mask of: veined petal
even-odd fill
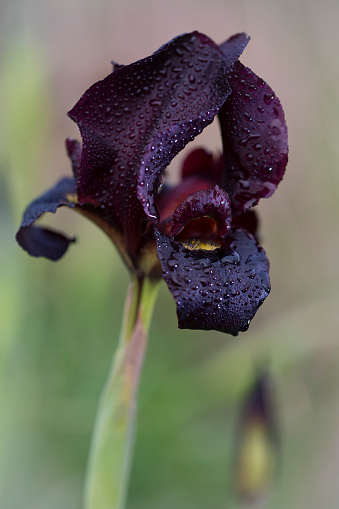
[[[60,206],[74,207],[76,203],[76,181],[72,178],[64,178],[52,188],[35,200],[29,205],[24,213],[23,219],[20,228],[17,233],[16,238],[20,246],[24,249],[31,255],[37,257],[45,257],[51,260],[55,261],[62,257],[68,248],[69,244],[75,240],[53,230],[42,227],[34,226],[34,222],[43,214],[47,212],[55,213]]]
[[[134,249],[141,237],[146,217],[157,218],[154,202],[162,172],[176,154],[212,121],[230,92],[226,77],[227,69],[224,56],[217,45],[204,35],[196,32],[177,37],[161,48],[151,56],[129,65],[119,67],[103,80],[92,86],[68,114],[78,124],[83,140],[81,168],[78,177],[79,202],[100,205],[124,231],[128,243],[134,242]]]
[[[158,256],[162,266],[163,276],[177,304],[178,323],[180,328],[201,329],[208,330],[212,329],[236,335],[241,331],[245,331],[257,310],[269,293],[270,289],[269,273],[269,264],[264,251],[251,234],[240,228],[235,228],[226,236],[222,245],[194,242],[190,244],[177,242],[168,238],[156,229]]]
[[[229,194],[234,208],[242,212],[257,204],[260,198],[266,198],[272,195],[280,181],[283,177],[288,157],[287,128],[282,107],[279,100],[269,86],[260,78],[249,69],[243,66],[240,62],[236,62],[229,76],[232,92],[219,113],[219,117],[223,140],[225,167],[225,179],[223,186]]]

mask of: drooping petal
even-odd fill
[[[163,276],[176,302],[179,328],[201,329],[208,330],[212,329],[236,335],[241,331],[246,331],[254,315],[270,291],[269,273],[269,264],[264,251],[251,234],[240,228],[230,230],[221,246],[196,242],[182,244],[168,238],[156,230],[158,254],[163,270]]]
[[[225,179],[223,186],[229,194],[234,208],[242,212],[257,204],[260,198],[266,198],[272,195],[284,174],[288,156],[287,129],[283,111],[279,100],[269,86],[249,69],[243,66],[240,62],[236,62],[229,76],[232,92],[219,113],[223,142],[225,166]]]
[[[205,191],[199,191],[191,195],[184,201],[179,206],[172,215],[171,222],[171,238],[178,240],[184,240],[196,238],[200,240],[204,239],[209,240],[217,239],[224,236],[230,231],[232,216],[230,201],[228,194],[217,186],[213,188]]]
[[[52,188],[31,203],[27,208],[24,214],[20,228],[17,233],[16,238],[20,246],[24,249],[31,255],[37,257],[45,257],[51,260],[55,261],[62,257],[66,251],[70,243],[74,242],[75,238],[70,238],[60,233],[50,229],[34,226],[34,222],[43,214],[47,212],[55,213],[58,207],[63,206],[74,207],[76,203],[76,181],[72,178],[64,178]]]
[[[154,200],[163,170],[180,150],[212,121],[230,92],[226,77],[226,58],[215,44],[203,34],[196,32],[177,37],[151,56],[130,65],[119,66],[108,77],[92,86],[68,114],[79,125],[83,141],[81,169],[78,178],[79,203],[92,203],[104,207],[106,211],[122,229],[132,250],[136,248],[140,240],[145,216],[142,207],[151,220],[157,218]],[[137,188],[141,203],[137,200]]]

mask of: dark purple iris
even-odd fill
[[[255,313],[269,293],[269,263],[263,250],[255,239],[256,217],[251,209],[261,198],[271,196],[283,176],[287,160],[287,130],[281,105],[271,88],[238,60],[249,39],[245,34],[235,35],[219,46],[202,34],[195,32],[177,37],[147,58],[126,66],[116,65],[112,73],[89,88],[69,113],[80,129],[83,145],[69,139],[66,143],[75,178],[65,178],[27,208],[16,240],[32,255],[57,260],[63,255],[73,240],[57,232],[35,226],[34,222],[45,212],[55,212],[59,206],[73,207],[99,225],[115,243],[129,268],[138,274],[157,277],[161,272],[177,304],[179,328],[213,329],[233,334],[246,330]],[[161,186],[164,171],[174,157],[210,123],[218,114],[223,142],[223,156],[216,158],[203,149],[195,149],[183,163],[181,182],[175,187]]]

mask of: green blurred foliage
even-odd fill
[[[66,210],[47,220],[80,238],[60,264],[28,258],[12,240],[22,210],[30,200],[70,170],[62,140],[78,132],[65,115],[88,86],[110,72],[110,58],[126,63],[145,56],[176,34],[197,28],[219,41],[236,31],[247,30],[253,38],[243,60],[273,86],[284,105],[289,126],[291,154],[286,178],[273,198],[260,205],[263,244],[271,261],[272,294],[260,310],[247,333],[233,339],[216,333],[177,330],[174,303],[164,285],[160,293],[150,336],[150,343],[139,395],[138,430],[128,509],[243,507],[232,494],[231,480],[236,429],[242,398],[252,383],[258,364],[267,363],[276,377],[276,398],[282,434],[281,472],[277,486],[260,508],[337,509],[338,431],[339,420],[338,281],[338,122],[339,107],[336,86],[338,74],[337,4],[333,0],[301,2],[257,0],[255,9],[249,0],[225,2],[188,0],[166,3],[147,0],[142,7],[135,0],[92,3],[78,0],[51,2],[3,1],[1,40],[2,48],[1,92],[0,219],[1,229],[0,258],[0,489],[1,509],[80,509],[82,483],[97,403],[117,341],[128,274],[108,240],[95,227]],[[202,139],[211,147],[218,147],[216,129]]]

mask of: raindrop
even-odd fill
[[[221,259],[221,262],[225,263],[236,264],[240,263],[240,258],[239,254],[235,251],[225,256]],[[230,283],[233,284],[233,282]]]
[[[156,107],[161,106],[161,104],[162,104],[160,100],[156,99],[152,99],[149,104],[151,105],[149,106]]]
[[[264,101],[266,105],[272,104],[270,103],[272,102],[274,98],[274,94],[272,93],[268,93],[270,94],[265,94],[264,97]]]

